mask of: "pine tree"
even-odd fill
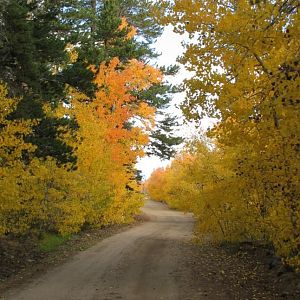
[[[87,69],[90,64],[97,66],[104,61],[109,62],[112,58],[117,57],[123,62],[134,59],[146,62],[151,58],[155,58],[157,55],[151,46],[155,40],[162,32],[162,27],[158,25],[152,12],[154,5],[151,1],[137,1],[133,0],[125,1],[119,0],[97,1],[81,1],[70,2],[65,14],[66,20],[72,24],[73,31],[77,33],[70,36],[70,42],[77,45],[76,49],[78,52],[78,60],[64,71],[64,76],[68,78],[68,83],[73,86],[77,87],[87,94],[91,96],[94,90],[91,84],[91,75]],[[172,94],[177,92],[178,89],[164,82],[152,86],[148,89],[138,92],[137,98],[147,102],[151,106],[159,110],[162,115],[163,109],[168,106],[172,98]],[[172,146],[179,144],[181,140],[171,136],[171,127],[174,125],[170,119],[157,127],[164,127],[169,126],[169,130],[168,134],[163,130],[158,131],[152,135],[151,144],[147,153],[158,155],[164,158],[169,158],[174,155],[175,151]],[[160,68],[164,75],[175,75],[178,71],[178,66]],[[127,36],[131,28],[135,28],[138,34],[138,38],[133,37],[129,39]],[[121,29],[120,26],[124,17],[128,23],[128,26]],[[87,90],[83,87],[89,87]]]
[[[61,8],[62,2],[60,1],[53,3],[49,1],[33,1],[11,0],[3,3],[3,11],[1,17],[1,30],[4,34],[2,40],[0,67],[0,79],[8,84],[10,93],[14,96],[22,96],[22,100],[18,105],[17,110],[8,118],[15,119],[39,119],[40,121],[31,134],[25,139],[37,146],[35,156],[42,157],[52,156],[56,158],[62,163],[76,160],[72,155],[72,149],[63,142],[59,137],[61,128],[70,128],[71,124],[64,118],[58,119],[53,116],[46,116],[43,109],[44,103],[54,107],[65,98],[64,89],[65,85],[60,68],[66,63],[65,43],[56,32],[59,30],[59,22],[58,18]]]

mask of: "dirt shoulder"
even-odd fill
[[[25,284],[28,280],[38,276],[44,273],[49,269],[59,265],[63,263],[76,254],[91,247],[100,241],[116,234],[127,230],[142,223],[147,218],[142,214],[137,216],[135,222],[131,224],[113,225],[95,229],[88,229],[73,235],[61,245],[57,247],[54,251],[48,252],[44,252],[39,249],[37,239],[15,239],[7,237],[3,238],[0,238],[0,295],[7,290]]]
[[[293,300],[300,299],[300,274],[294,273],[291,269],[284,267],[269,249],[264,246],[255,246],[250,244],[232,245],[224,245],[220,246],[208,244],[202,245],[189,244],[184,246],[185,257],[183,269],[190,270],[189,277],[193,279],[187,284],[189,288],[185,287],[185,299],[223,299],[235,299],[239,300],[254,299],[267,299],[271,300],[282,299],[286,299]],[[193,296],[197,293],[199,298]]]

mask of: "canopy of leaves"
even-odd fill
[[[196,74],[185,82],[188,97],[181,107],[187,118],[198,120],[204,115],[219,118],[219,122],[209,134],[216,144],[216,151],[209,153],[201,148],[190,158],[178,159],[164,175],[170,182],[170,191],[174,196],[167,195],[171,202],[177,198],[176,205],[191,207],[199,219],[199,229],[201,234],[212,233],[217,240],[260,240],[273,243],[278,253],[290,264],[299,269],[300,265],[300,187],[299,183],[300,133],[300,102],[299,98],[300,74],[299,30],[300,26],[299,1],[290,0],[266,1],[178,1],[169,5],[169,15],[161,21],[165,23],[171,22],[179,33],[187,32],[192,39],[186,45],[186,51],[180,61]],[[174,179],[174,173],[177,177],[176,185]],[[190,193],[191,197],[182,194]]]

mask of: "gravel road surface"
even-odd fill
[[[89,249],[78,254],[62,265],[54,268],[43,275],[17,290],[10,291],[3,299],[8,300],[105,300],[124,299],[133,300],[184,299],[184,287],[189,280],[186,273],[182,271],[182,260],[184,245],[189,243],[192,237],[193,219],[190,214],[186,214],[168,209],[166,205],[156,202],[148,201],[143,209],[149,221],[106,239]]]

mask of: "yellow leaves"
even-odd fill
[[[129,61],[129,62],[127,66],[129,67],[124,70],[124,75],[128,80],[127,85],[128,83],[130,89],[137,90],[143,90],[148,88],[153,84],[161,82],[163,78],[162,74],[159,70],[152,67],[153,66],[146,65],[142,62],[138,61],[135,59]]]
[[[96,76],[94,82],[98,87],[95,99],[91,100],[74,90],[69,90],[72,101],[72,108],[69,113],[77,119],[79,127],[78,137],[81,141],[77,151],[78,161],[78,170],[85,180],[85,186],[89,192],[87,196],[87,216],[88,222],[95,224],[119,222],[128,222],[132,213],[137,211],[138,207],[141,203],[141,197],[138,193],[138,187],[132,181],[134,171],[132,167],[139,156],[143,156],[143,148],[148,142],[148,138],[143,129],[130,124],[137,116],[141,122],[149,127],[153,124],[155,110],[149,106],[141,99],[137,99],[134,93],[148,88],[163,79],[159,71],[136,60],[132,60],[125,64],[121,63],[118,58],[113,58],[110,62],[101,64],[98,69],[93,66],[89,66]]]
[[[8,94],[7,89],[4,83],[0,82],[0,97],[1,101],[0,114],[0,122],[2,122],[5,120],[6,116],[10,114],[15,108],[17,104],[17,99],[11,99],[7,97]]]
[[[69,57],[69,63],[75,63],[78,59],[78,53],[75,47],[75,46],[70,43],[68,43],[65,48],[65,50],[67,53]]]
[[[136,114],[136,115],[140,117],[144,120],[146,120],[148,121],[150,126],[147,126],[147,123],[146,125],[148,129],[149,129],[154,126],[155,121],[154,116],[155,112],[155,108],[154,108],[150,106],[146,103],[145,102],[141,102],[138,107]]]
[[[105,138],[111,146],[114,160],[119,162],[123,160],[123,163],[133,163],[136,159],[138,154],[142,155],[142,151],[131,151],[132,147],[137,149],[146,144],[145,135],[141,134],[141,130],[133,127],[130,131],[123,126],[133,118],[139,117],[142,122],[146,124],[146,128],[152,125],[154,121],[154,116],[155,110],[147,105],[146,103],[134,96],[134,93],[148,88],[152,85],[161,81],[163,77],[159,71],[136,60],[132,60],[125,64],[121,63],[118,58],[114,58],[107,64],[101,64],[98,71],[96,72],[95,83],[100,87],[96,94],[96,98],[93,102],[93,105],[97,106],[97,114],[102,123],[105,120],[106,129]],[[129,154],[130,152],[135,155]]]
[[[95,83],[101,87],[102,87],[99,91],[99,96],[107,96],[121,98],[122,102],[130,102],[136,99],[129,94],[130,91],[140,91],[149,88],[152,84],[158,83],[162,81],[162,75],[160,71],[154,68],[136,60],[135,59],[131,60],[125,65],[121,63],[118,58],[113,58],[107,66],[104,62],[100,65],[99,70],[95,70],[94,67],[91,67],[97,75],[96,74]]]
[[[73,201],[67,201],[61,202],[57,204],[56,209],[60,211],[59,215],[57,217],[56,215],[56,220],[57,228],[60,234],[65,235],[63,234],[68,234],[71,232],[76,232],[80,231],[81,227],[84,223],[86,220],[86,215],[85,210],[83,210],[81,205],[79,201],[74,201],[74,199],[71,200]]]
[[[129,25],[125,17],[122,17],[121,20],[121,24],[120,24],[118,29],[121,31],[125,29],[129,31],[128,32],[126,36],[127,39],[129,40],[133,38],[137,33],[137,29],[133,26],[129,26]]]
[[[137,158],[144,155],[144,146],[150,141],[146,132],[154,125],[155,109],[149,106],[144,100],[137,97],[137,93],[149,88],[163,79],[160,71],[137,60],[121,63],[118,58],[114,58],[109,62],[103,63],[98,67],[90,66],[95,75],[94,82],[98,87],[94,100],[76,90],[66,86],[66,92],[70,105],[64,106],[61,102],[55,110],[49,105],[43,105],[44,112],[47,117],[69,118],[79,126],[76,135],[67,128],[61,127],[58,138],[68,145],[74,147],[77,160],[76,166],[66,165],[59,165],[55,159],[49,157],[43,160],[31,157],[36,147],[24,141],[24,137],[31,133],[32,127],[38,122],[33,120],[24,120],[12,121],[6,118],[16,107],[19,100],[8,98],[5,86],[0,83],[0,133],[0,235],[7,233],[24,234],[31,232],[55,231],[64,234],[80,231],[84,223],[99,227],[104,224],[129,222],[142,204],[140,188],[134,179],[136,175],[134,167]],[[71,44],[66,47],[71,63],[77,61],[77,52]],[[128,38],[132,38],[135,28],[130,28],[124,18],[122,27],[129,29]]]
[[[0,103],[1,101],[0,114],[0,166],[6,166],[16,164],[21,158],[23,151],[33,152],[35,148],[33,145],[24,142],[23,138],[31,132],[31,127],[36,124],[36,121],[24,120],[7,120],[7,116],[14,111],[18,103],[18,99],[12,99],[7,97],[7,90],[5,85],[0,83]]]
[[[199,38],[190,42],[183,57],[182,61],[195,72],[195,76],[186,82],[186,87],[189,91],[189,109],[195,110],[199,107],[206,108],[212,106],[207,99],[212,95],[216,95],[219,99],[216,106],[220,113],[226,116],[228,107],[230,89],[234,95],[238,86],[239,93],[244,93],[244,97],[253,90],[257,92],[260,88],[265,96],[269,91],[265,81],[270,73],[275,73],[284,65],[292,59],[299,56],[299,13],[279,12],[281,5],[275,5],[269,1],[260,6],[250,5],[249,1],[239,1],[235,3],[228,3],[200,1],[176,1],[171,9],[169,18],[174,25],[182,30],[195,35]],[[215,111],[211,109],[206,109],[209,114],[213,115]],[[194,117],[186,110],[187,117]],[[220,74],[224,74],[223,79]]]
[[[287,139],[280,136],[279,130],[263,132],[263,121],[254,121],[253,128],[244,123],[237,122],[234,118],[228,118],[215,129],[215,137],[218,133],[218,148],[210,152],[205,146],[194,144],[191,152],[177,157],[169,168],[155,171],[147,183],[146,188],[153,199],[166,201],[171,207],[175,207],[185,211],[192,211],[197,219],[197,225],[196,230],[199,237],[204,238],[209,234],[214,241],[227,241],[260,240],[265,239],[273,243],[279,255],[285,258],[286,262],[299,269],[299,248],[300,213],[299,196],[300,192],[299,177],[299,152],[291,147],[300,140],[294,137]],[[290,132],[295,132],[298,126],[294,123],[293,127],[289,128]],[[226,140],[225,145],[219,142]],[[256,127],[260,127],[258,131]]]
[[[21,233],[27,232],[33,226],[39,224],[40,228],[45,228],[61,231],[59,226],[56,222],[59,217],[58,206],[63,205],[67,198],[73,196],[68,187],[74,179],[73,175],[64,168],[59,168],[53,159],[48,159],[45,163],[35,158],[30,164],[25,167],[20,163],[12,168],[6,169],[7,173],[0,177],[0,186],[5,185],[4,189],[5,193],[1,194],[1,203],[5,205],[0,206],[0,223],[6,232]],[[63,217],[66,222],[74,216]],[[78,228],[83,224],[77,224]],[[9,186],[6,182],[10,182]]]
[[[164,178],[165,173],[164,169],[160,168],[155,170],[154,170],[150,177],[147,181],[145,185],[145,187],[149,195],[152,200],[161,201],[166,201],[166,198],[164,194],[165,180],[165,176]]]
[[[193,160],[177,158],[168,169],[159,174],[154,173],[148,184],[150,194],[160,193],[156,198],[161,198],[180,208],[187,207],[194,212],[198,220],[198,234],[210,234],[217,240],[237,241],[242,240],[263,240],[273,243],[279,255],[283,256],[287,262],[300,269],[300,224],[299,200],[300,196],[300,167],[299,162],[300,110],[299,91],[300,81],[299,54],[300,44],[299,34],[300,15],[297,9],[286,10],[287,1],[221,1],[194,1],[179,0],[172,3],[166,20],[173,24],[180,33],[186,32],[192,37],[197,37],[190,41],[181,60],[189,69],[194,71],[194,76],[185,82],[188,98],[184,104],[184,115],[199,122],[200,116],[197,112],[201,110],[207,115],[212,116],[219,115],[219,122],[210,133],[210,137],[214,138],[216,149],[210,153],[199,147],[192,154]],[[163,181],[164,191],[160,191]]]

